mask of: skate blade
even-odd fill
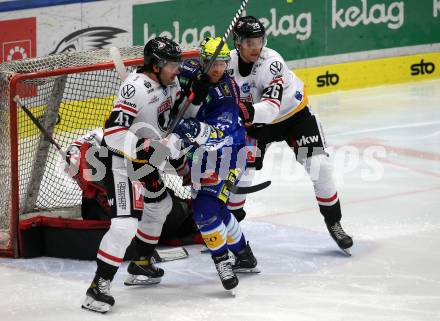
[[[347,256],[350,257],[352,256],[350,248],[345,249],[341,248],[340,248],[343,253]]]
[[[200,251],[200,252],[205,254],[206,253],[210,253],[210,251],[208,247],[204,246],[203,246]]]
[[[236,273],[261,273],[261,272],[258,268],[254,267],[256,268],[238,268],[232,270]]]
[[[128,286],[145,285],[150,285],[157,284],[161,282],[161,277],[155,278],[151,278],[141,275],[129,275],[125,281],[124,280],[124,285]]]
[[[85,309],[95,312],[102,313],[107,313],[110,309],[110,304],[94,300],[93,298],[89,297],[88,296],[84,302],[83,301],[82,308]]]
[[[235,287],[234,289],[228,290],[226,291],[228,292],[230,296],[235,298],[236,296],[236,292],[237,294]]]

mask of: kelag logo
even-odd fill
[[[17,19],[12,20],[0,21],[0,62],[10,61],[34,57],[36,57],[36,17],[31,18]]]
[[[420,63],[412,64],[411,67],[411,75],[414,76],[428,74],[432,74],[435,70],[435,64],[431,62],[425,62],[423,61],[425,60],[421,59]]]
[[[239,6],[240,2],[235,0],[212,1],[188,0],[186,1],[162,1],[158,3],[133,4],[133,44],[143,45],[151,39],[158,36],[165,36],[184,46],[197,46],[204,37],[223,34]],[[265,27],[267,36],[271,39],[278,38],[288,41],[293,37],[301,41],[308,40],[312,34],[312,15],[310,11],[292,13],[291,6],[274,6],[271,1],[259,0],[259,4],[253,4],[252,14],[258,17]],[[274,50],[281,50],[281,55],[285,50],[284,45],[279,47],[275,45]],[[215,12],[215,15],[207,15],[206,12]],[[285,59],[291,59],[290,55],[285,55]]]
[[[325,71],[327,72],[323,75],[319,75],[317,78],[317,85],[318,87],[331,86],[337,85],[339,82],[339,78],[338,74],[334,73],[335,74],[330,74],[329,71]]]

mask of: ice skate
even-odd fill
[[[82,305],[82,308],[101,313],[105,313],[109,311],[110,307],[114,305],[115,301],[113,297],[110,293],[110,286],[111,280],[105,280],[101,277],[97,278],[96,276],[92,283],[88,289],[86,293],[86,298]]]
[[[331,224],[327,224],[327,227],[330,234],[339,247],[346,255],[351,256],[350,248],[351,248],[353,244],[353,240],[350,236],[346,234],[341,225],[340,222],[338,222]]]
[[[245,247],[237,253],[233,253],[234,257],[234,261],[232,265],[233,271],[237,273],[260,273],[261,271],[256,267],[257,265],[257,261],[250,247],[249,243],[247,243]]]
[[[227,290],[231,290],[237,286],[239,281],[232,268],[232,263],[228,252],[223,253],[225,254],[221,254],[213,255],[212,257],[214,261],[217,271],[223,286]]]
[[[148,285],[160,283],[161,278],[164,274],[164,270],[155,266],[151,261],[151,259],[144,258],[136,261],[131,261],[127,269],[129,275],[124,283],[126,286],[141,285]]]

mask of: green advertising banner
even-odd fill
[[[268,45],[282,54],[286,60],[292,60],[339,54],[426,44],[440,43],[440,0],[404,0],[400,1],[382,0],[295,0],[291,3],[284,0],[250,0],[245,13],[259,17],[267,29]],[[213,35],[223,35],[240,4],[239,0],[173,0],[133,6],[133,44],[142,45],[153,37],[161,35],[171,38],[185,46],[197,46],[203,37]]]

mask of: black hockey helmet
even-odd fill
[[[256,18],[252,16],[247,16],[243,17],[240,17],[237,22],[233,29],[233,34],[234,42],[240,41],[247,38],[252,38],[265,37],[265,28],[263,24]]]
[[[153,64],[158,65],[161,69],[168,61],[180,62],[181,58],[182,52],[178,44],[172,40],[165,37],[157,37],[148,41],[144,48],[144,66],[146,70],[151,70]]]

